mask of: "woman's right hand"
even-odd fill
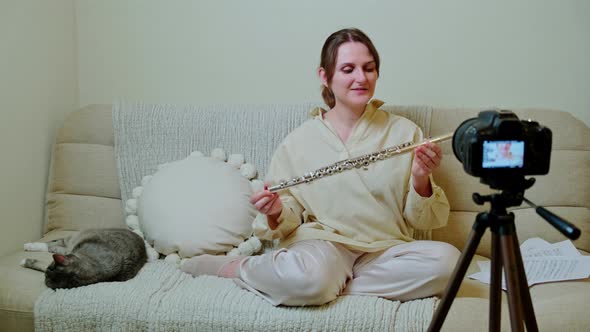
[[[268,223],[271,230],[277,229],[278,225],[277,220],[281,213],[283,208],[282,203],[277,193],[273,193],[265,189],[255,193],[250,197],[250,201],[260,213],[267,215]]]

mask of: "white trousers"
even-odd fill
[[[320,305],[334,300],[337,296],[346,294],[355,295],[368,295],[403,301],[431,296],[440,295],[445,288],[460,254],[456,248],[443,242],[427,241],[416,241],[398,245],[383,251],[372,253],[366,253],[349,249],[340,244],[322,240],[307,240],[295,243],[288,248],[257,256],[248,257],[241,262],[239,272],[240,278],[235,280],[239,285],[261,296],[274,305],[300,306],[307,305]]]

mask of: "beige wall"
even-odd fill
[[[62,121],[65,114],[77,107],[76,62],[74,0],[31,1],[27,0],[0,0],[0,156],[0,209],[1,213],[0,254],[21,248],[24,242],[40,238],[45,186],[48,171],[49,149],[57,127]]]
[[[357,26],[366,31],[374,41],[384,60],[377,96],[391,103],[476,107],[541,107],[568,110],[590,125],[590,0],[502,0],[496,1],[450,0],[390,1],[310,0],[288,1],[264,0],[237,0],[207,1],[187,0],[161,1],[79,0],[77,4],[79,59],[80,104],[109,103],[120,97],[147,101],[177,103],[252,103],[314,101],[319,99],[318,82],[315,72],[322,43],[328,34],[342,27]]]

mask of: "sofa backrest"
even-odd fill
[[[75,230],[90,227],[125,227],[124,213],[114,152],[114,138],[111,105],[91,105],[72,113],[66,120],[59,132],[54,146],[48,187],[45,232],[55,229]],[[590,141],[590,129],[583,123],[566,112],[550,110],[527,109],[514,111],[522,119],[534,119],[553,130],[553,148],[550,173],[545,176],[538,176],[536,184],[525,193],[526,197],[538,204],[546,207],[577,225],[583,232],[581,238],[573,243],[580,249],[590,251],[590,188],[590,150],[582,143]],[[432,232],[433,239],[448,242],[462,249],[478,212],[487,210],[490,206],[478,206],[471,200],[472,192],[489,193],[491,189],[479,183],[479,179],[466,174],[453,154],[450,141],[441,144],[445,155],[441,166],[434,175],[435,181],[444,188],[451,205],[451,214],[448,226]],[[384,105],[383,109],[409,118],[422,128],[426,136],[435,136],[451,132],[464,120],[476,116],[479,110],[471,109],[447,109],[418,106],[394,106]],[[518,235],[521,242],[532,237],[541,237],[551,242],[563,240],[563,236],[536,214],[532,208],[522,206],[514,208]],[[278,132],[272,131],[273,141],[278,142],[292,129],[305,120],[306,115],[290,115],[286,112],[273,121],[280,121],[282,115],[292,120]],[[225,124],[233,131],[250,135],[268,135],[270,131],[254,132],[234,122]],[[479,254],[490,256],[490,235],[488,231],[478,249]],[[265,170],[272,153],[266,153],[257,160]],[[217,118],[221,123],[228,122],[221,111]],[[245,153],[229,147],[224,147],[229,153]],[[206,146],[201,151],[210,151],[214,146]],[[209,122],[201,126],[212,126]]]
[[[47,188],[45,219],[45,233],[55,229],[72,230],[93,227],[125,227],[116,165],[114,157],[114,139],[111,115],[111,107],[107,105],[92,105],[73,112],[66,119],[63,125],[59,130],[52,151],[52,157]]]

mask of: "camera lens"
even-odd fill
[[[453,136],[452,143],[453,151],[457,159],[462,163],[464,163],[466,159],[468,153],[467,148],[472,137],[477,134],[477,130],[474,125],[477,123],[478,118],[473,118],[466,120],[458,126]]]

